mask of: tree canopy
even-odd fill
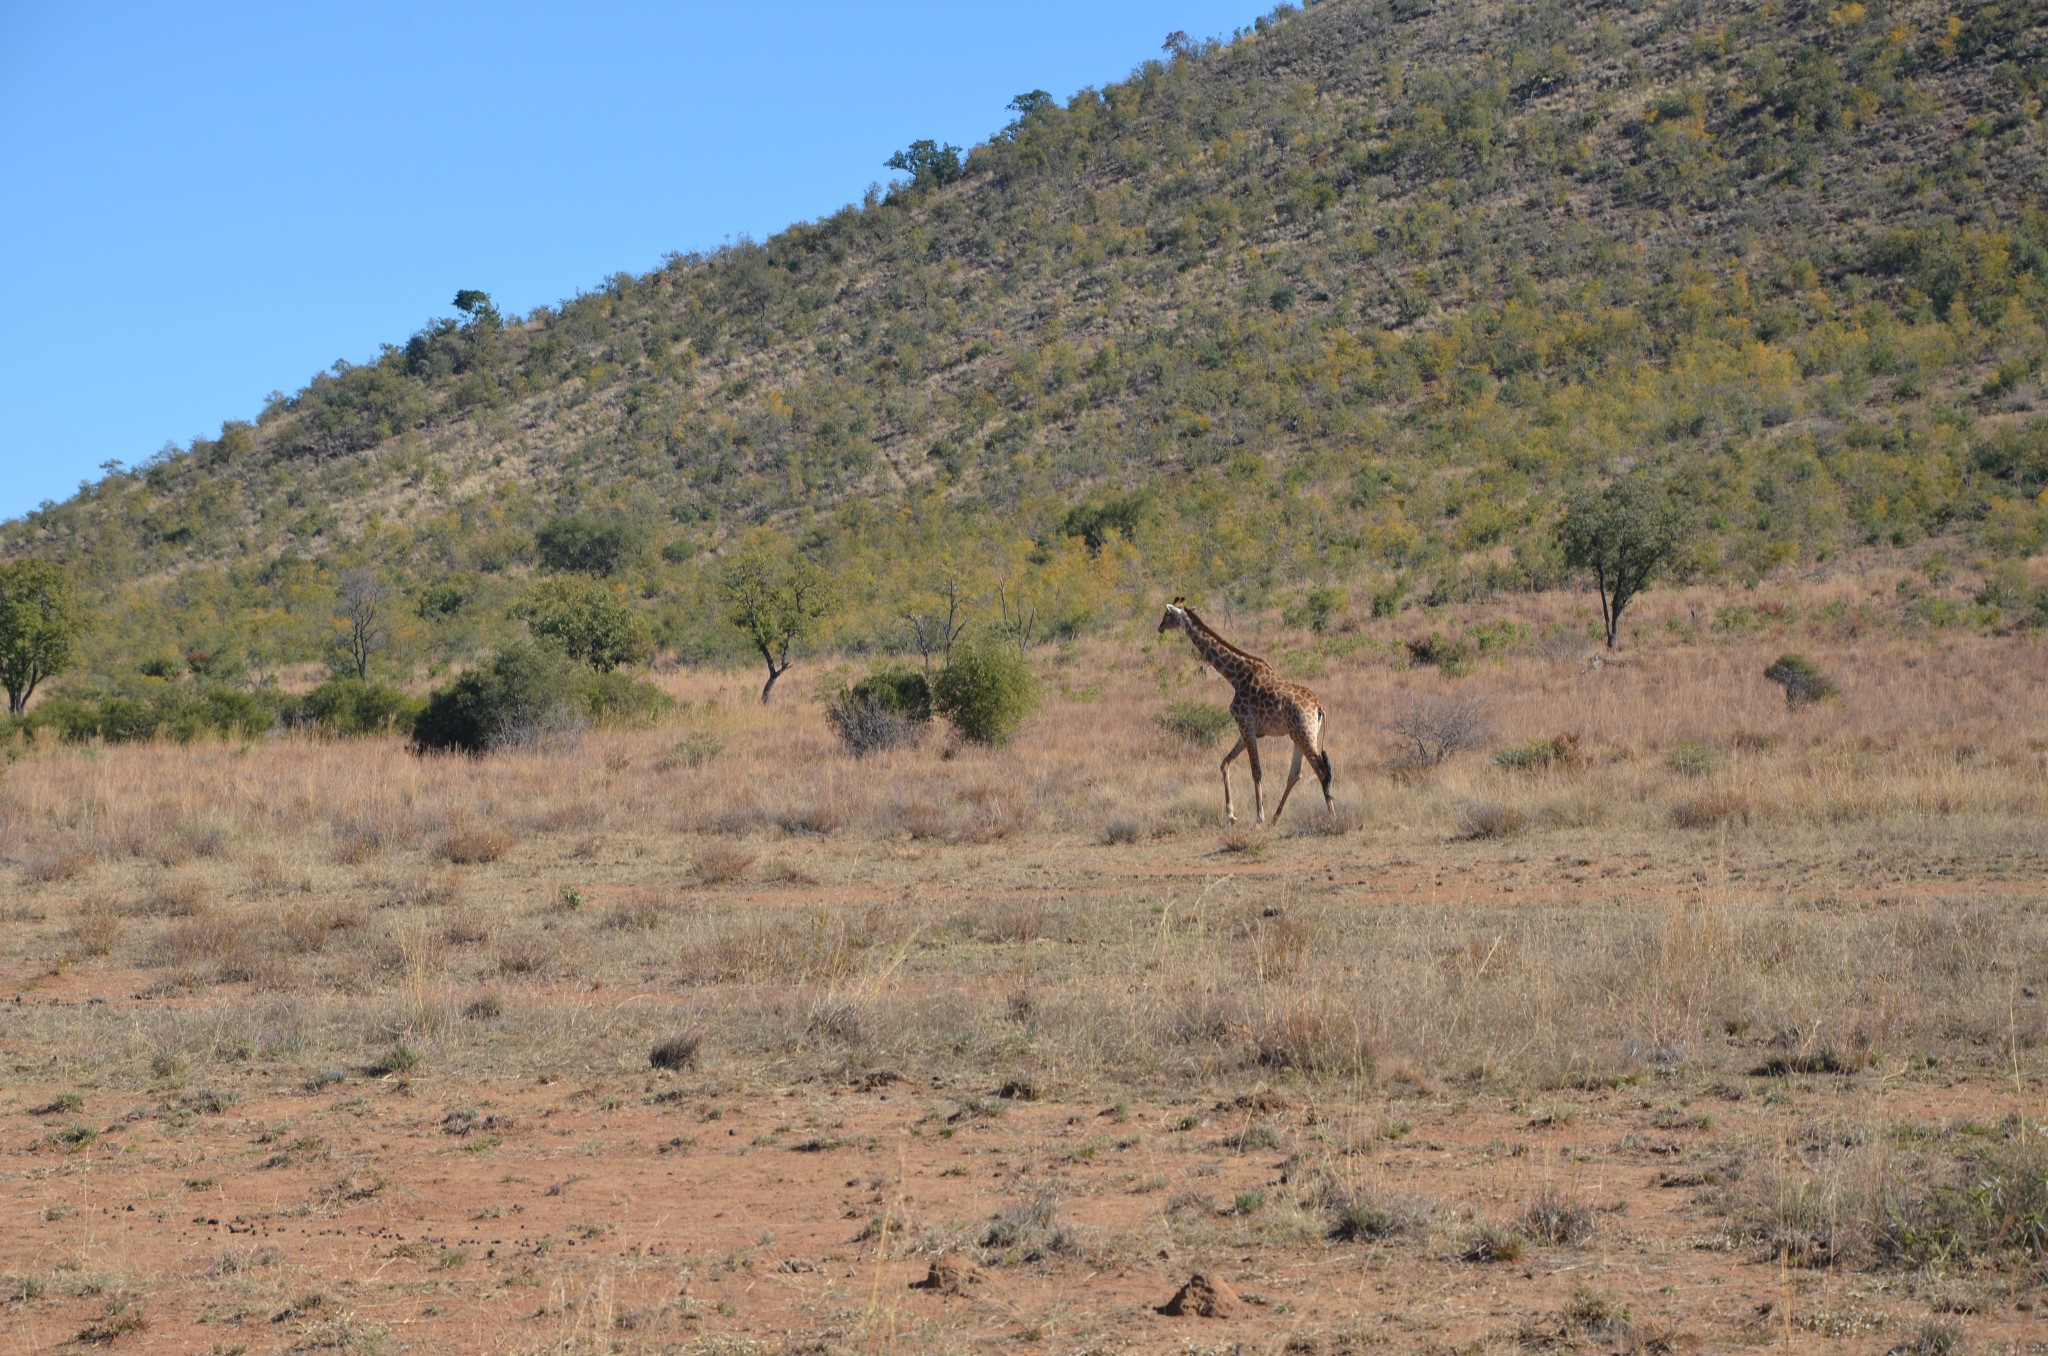
[[[766,705],[777,680],[791,666],[791,645],[809,635],[817,623],[836,603],[836,589],[830,574],[806,556],[783,557],[758,544],[742,550],[727,563],[721,581],[728,623],[740,630],[766,663],[768,674],[760,699]]]
[[[62,566],[31,558],[0,565],[0,683],[7,690],[10,715],[23,712],[38,685],[46,678],[74,662],[87,619],[69,574]]]
[[[1566,568],[1590,572],[1600,595],[1606,647],[1615,647],[1620,618],[1625,608],[1657,574],[1674,567],[1691,533],[1688,517],[1667,486],[1639,473],[1615,480],[1603,488],[1583,490],[1571,498],[1556,530]]]

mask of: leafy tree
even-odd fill
[[[733,557],[725,567],[722,584],[728,622],[741,631],[766,662],[768,674],[760,699],[766,705],[777,680],[791,666],[791,646],[811,633],[819,619],[837,603],[833,581],[820,566],[806,558],[780,559],[763,547],[750,547]]]
[[[32,558],[0,565],[0,682],[7,690],[10,715],[22,713],[42,680],[73,663],[87,619],[67,571],[58,565]]]
[[[1640,474],[1619,478],[1602,489],[1583,491],[1572,498],[1556,530],[1566,568],[1591,572],[1601,599],[1606,647],[1615,648],[1619,619],[1626,607],[1656,574],[1672,569],[1688,541],[1690,527],[1687,516],[1664,486]]]
[[[636,525],[621,519],[582,514],[561,515],[543,526],[535,538],[541,565],[551,570],[610,576],[626,568],[643,547],[644,536]]]
[[[340,633],[335,645],[340,657],[335,669],[352,671],[357,681],[367,681],[370,660],[374,654],[388,649],[390,636],[385,611],[387,592],[381,577],[373,569],[359,568],[346,571],[337,585],[335,620]]]
[[[956,646],[950,661],[931,684],[932,706],[968,740],[988,746],[1006,742],[1036,706],[1040,693],[1024,653],[995,635],[985,632],[968,637]]]
[[[608,673],[622,665],[645,661],[653,652],[649,625],[611,588],[585,577],[563,576],[538,582],[514,612],[527,622],[536,638],[600,673]]]
[[[885,163],[885,167],[907,172],[912,175],[911,188],[918,189],[941,186],[959,178],[965,173],[959,146],[941,145],[930,139],[921,139],[912,142],[908,149],[896,151]]]
[[[453,306],[468,317],[468,325],[473,328],[493,331],[502,330],[505,323],[488,293],[473,289],[462,289],[457,292],[453,300]]]

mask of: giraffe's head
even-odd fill
[[[1177,596],[1166,608],[1158,629],[1159,634],[1172,629],[1186,627],[1186,615],[1184,610],[1185,598]]]

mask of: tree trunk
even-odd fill
[[[768,677],[761,693],[761,703],[767,706],[774,686],[781,675],[790,665],[786,662],[778,669],[771,660],[768,666]]]

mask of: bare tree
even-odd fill
[[[1039,610],[1036,602],[1027,603],[1021,586],[1012,593],[1004,584],[997,584],[997,594],[1004,632],[1015,640],[1021,653],[1026,653],[1035,637],[1039,619]]]
[[[954,643],[968,625],[959,614],[970,601],[960,576],[949,569],[931,588],[940,606],[927,611],[906,613],[913,640],[919,650],[925,672],[929,675],[934,657],[949,657]]]
[[[337,586],[337,620],[342,630],[339,646],[348,668],[353,668],[356,678],[366,681],[369,662],[373,655],[388,649],[389,631],[384,615],[387,592],[381,577],[371,568],[357,568],[344,572]]]

